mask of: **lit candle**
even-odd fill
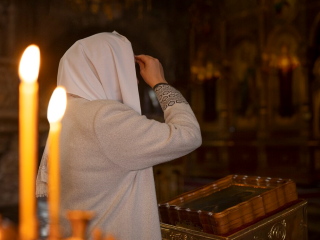
[[[20,222],[19,231],[20,239],[31,240],[37,239],[38,233],[36,211],[35,184],[36,178],[38,139],[37,132],[38,118],[38,85],[37,80],[39,72],[40,60],[40,52],[38,47],[34,45],[30,45],[24,52],[21,59],[19,67],[19,75],[21,82],[19,88],[19,170],[19,214]]]
[[[59,229],[59,217],[60,195],[60,186],[59,153],[59,138],[61,127],[61,120],[64,114],[66,107],[67,102],[65,89],[61,87],[57,87],[54,91],[49,102],[47,117],[50,124],[49,141],[48,173],[48,197],[49,219],[50,224],[49,235],[49,239],[55,239],[60,238]]]

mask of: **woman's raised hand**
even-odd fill
[[[145,82],[152,88],[157,84],[160,83],[167,83],[164,77],[163,67],[162,66],[158,59],[152,57],[147,55],[137,55],[136,57],[135,55],[135,60],[139,65],[140,69],[140,73]]]

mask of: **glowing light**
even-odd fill
[[[21,58],[19,69],[19,74],[21,82],[19,86],[19,158],[19,200],[19,239],[30,240],[38,239],[38,234],[36,214],[36,208],[35,187],[38,153],[38,84],[37,80],[39,72],[40,62],[40,49],[35,45],[30,45],[24,52]]]
[[[26,48],[26,49],[23,54],[20,61],[19,68],[19,76],[21,80],[28,83],[32,83],[36,81],[38,77],[40,64],[40,51],[37,45],[31,45]]]
[[[62,87],[57,87],[54,91],[50,99],[48,107],[47,117],[49,122],[52,123],[57,122],[61,120],[65,112],[67,103],[67,98],[65,89]]]

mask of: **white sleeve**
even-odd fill
[[[107,104],[100,109],[96,115],[94,123],[96,135],[99,141],[102,151],[109,160],[122,167],[132,170],[136,170],[149,167],[184,156],[199,147],[202,142],[200,128],[195,116],[189,105],[179,91],[168,85],[159,85],[154,89],[164,112],[165,123],[161,123],[157,121],[148,119],[124,104],[118,103]]]

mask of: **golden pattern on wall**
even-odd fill
[[[301,61],[298,56],[301,49],[299,49],[299,37],[294,34],[290,28],[290,32],[279,28],[270,36],[268,49],[269,51],[268,60],[270,69],[271,69],[268,81],[269,89],[270,94],[268,100],[269,103],[270,117],[278,125],[285,126],[296,125],[301,119],[301,109],[304,103],[307,102],[307,92],[306,85],[307,83],[301,67]]]
[[[255,43],[250,40],[246,39],[239,42],[235,47],[232,52],[231,57],[231,83],[229,87],[229,91],[231,99],[232,104],[231,109],[231,116],[233,120],[235,127],[240,129],[247,128],[253,128],[257,126],[257,119],[259,111],[259,98],[260,86],[257,75],[257,47]]]
[[[192,62],[191,69],[191,78],[193,83],[197,89],[197,93],[195,93],[195,97],[196,101],[194,105],[197,109],[194,111],[198,112],[198,119],[200,123],[218,126],[220,121],[219,117],[220,113],[223,108],[223,100],[224,96],[223,91],[223,76],[221,68],[221,61],[219,57],[220,55],[219,51],[214,48],[209,42],[208,44],[204,44],[198,47],[195,54],[195,57]]]

